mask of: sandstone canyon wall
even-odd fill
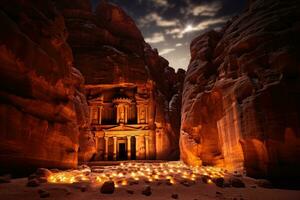
[[[68,30],[70,34],[68,42],[72,48],[74,55],[75,66],[82,72],[86,82],[86,96],[89,98],[95,98],[101,94],[103,87],[110,88],[126,87],[153,88],[153,94],[149,94],[155,99],[151,102],[151,115],[150,120],[154,129],[156,130],[156,144],[162,147],[151,147],[158,152],[156,159],[175,159],[179,157],[179,141],[181,98],[182,87],[185,71],[181,70],[177,73],[170,67],[168,61],[158,55],[157,50],[153,50],[150,46],[144,42],[144,38],[132,19],[119,7],[113,4],[102,1],[97,7],[95,13],[92,12],[92,7],[89,0],[79,0],[75,1],[65,0],[56,0],[56,4],[64,16]]]
[[[248,9],[241,15],[232,19],[220,32],[210,31],[194,39],[191,45],[191,61],[186,75],[183,94],[183,101],[180,145],[181,149],[181,159],[190,164],[224,166],[231,170],[245,169],[248,175],[259,177],[299,177],[300,157],[300,75],[299,45],[300,24],[299,1],[287,1],[257,0],[251,2]]]
[[[2,27],[0,31],[0,110],[0,156],[1,170],[10,169],[24,169],[41,166],[46,167],[61,167],[68,168],[77,166],[79,142],[79,134],[88,128],[88,109],[85,97],[83,93],[83,78],[80,72],[74,68],[72,52],[66,41],[68,35],[63,18],[50,0],[37,1],[5,0],[0,2],[0,21]],[[80,143],[94,143],[90,138],[83,138]]]

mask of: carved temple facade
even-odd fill
[[[146,84],[140,85],[128,85],[124,86],[108,85],[93,86],[86,85],[88,100],[90,111],[90,117],[91,129],[95,135],[97,152],[94,160],[133,160],[156,159],[156,137],[154,125],[153,84],[151,81]]]

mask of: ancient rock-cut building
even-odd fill
[[[153,85],[151,81],[144,85],[130,85],[123,87],[111,85],[96,86],[99,91],[97,95],[92,97],[88,100],[90,109],[90,120],[91,126],[96,138],[96,144],[97,154],[94,160],[109,160],[154,159],[155,157],[155,136],[153,126],[150,124],[154,122],[151,118],[153,112],[153,108],[152,104],[153,100],[153,93],[152,95]],[[88,91],[96,90],[94,85],[86,85],[87,92]]]

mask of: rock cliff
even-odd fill
[[[244,168],[249,176],[277,178],[283,175],[287,177],[299,177],[300,135],[299,127],[300,121],[300,82],[299,71],[300,67],[299,52],[299,38],[300,28],[299,1],[256,0],[251,2],[247,10],[239,16],[234,18],[219,32],[213,31],[208,32],[194,39],[191,44],[191,61],[186,75],[183,94],[183,101],[180,145],[181,149],[181,158],[187,163],[197,165],[210,165],[223,166],[233,170]]]
[[[88,109],[85,97],[83,93],[83,76],[73,65],[73,58],[71,49],[66,41],[68,35],[63,17],[55,7],[51,1],[27,1],[15,0],[9,1],[3,0],[0,4],[0,20],[3,27],[0,32],[0,80],[1,84],[0,89],[0,156],[1,170],[18,168],[26,170],[32,167],[61,167],[68,168],[77,166],[79,142],[79,129],[87,127]]]

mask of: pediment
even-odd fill
[[[142,130],[142,127],[133,127],[125,125],[119,125],[121,126],[117,126],[110,128],[104,130],[106,131],[138,131]]]

